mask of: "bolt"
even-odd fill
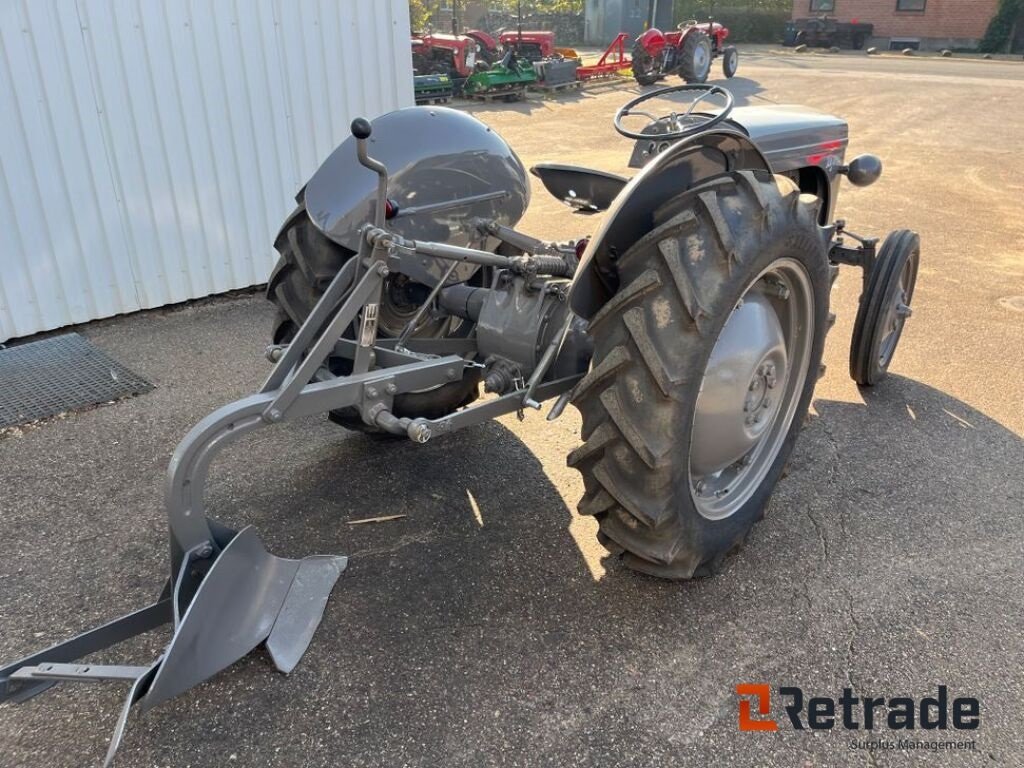
[[[752,463],[753,459],[752,457],[752,453],[748,453],[742,457],[741,462],[742,466],[748,466]]]
[[[194,555],[197,559],[208,559],[213,553],[213,545],[209,542],[205,542],[197,548]]]
[[[386,392],[390,395],[396,394],[398,390],[397,386],[393,383],[386,384]]]
[[[382,262],[378,268],[379,275],[386,277],[390,274],[390,269],[384,264]]]
[[[280,420],[282,416],[281,412],[277,409],[272,409],[269,413],[269,417],[272,421],[276,421]]]
[[[753,421],[755,424],[760,423],[762,419],[762,415],[759,413],[753,416]]]
[[[408,427],[407,433],[411,440],[418,443],[425,443],[431,438],[431,431],[429,426],[424,423],[414,423]]]
[[[770,407],[772,403],[772,399],[769,397],[765,397],[762,404],[762,407],[766,409]]]
[[[457,377],[457,371],[453,368],[448,368],[445,372],[448,379],[453,380]]]
[[[371,398],[375,398],[379,395],[376,389],[372,387],[368,387],[366,391],[367,397]]]
[[[912,311],[911,307],[901,302],[897,305],[896,312],[897,316],[904,319],[912,317]]]
[[[758,383],[757,379],[755,379],[750,382],[749,387],[749,391],[754,391],[757,389]]]

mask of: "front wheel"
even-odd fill
[[[902,334],[906,321],[912,314],[911,305],[920,261],[920,238],[914,231],[898,230],[891,233],[884,242],[876,259],[860,301],[851,340],[850,359],[850,375],[860,386],[872,386],[878,383],[886,374]]]
[[[597,517],[601,541],[631,568],[656,576],[678,579],[710,575],[731,549],[738,547],[761,516],[794,444],[811,399],[820,364],[827,324],[830,283],[825,241],[817,222],[818,199],[801,193],[790,180],[755,170],[717,176],[663,205],[654,215],[654,229],[626,252],[617,263],[621,288],[589,322],[595,349],[592,370],[578,386],[572,401],[582,413],[584,443],[567,461],[582,473],[586,490],[578,511]]]
[[[732,46],[728,46],[722,51],[723,72],[724,76],[730,79],[735,76],[738,69],[739,57],[738,50]]]

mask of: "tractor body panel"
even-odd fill
[[[411,107],[383,115],[373,121],[373,136],[368,140],[370,153],[391,168],[387,192],[398,211],[388,222],[389,229],[405,238],[439,241],[462,247],[480,243],[481,236],[474,226],[473,219],[492,219],[507,226],[515,226],[529,205],[530,189],[526,169],[516,154],[498,134],[473,117],[461,111],[440,107]],[[348,137],[330,155],[308,181],[304,195],[306,208],[314,225],[335,242],[353,251],[359,248],[360,228],[374,218],[377,176],[358,162],[354,138]],[[468,279],[474,270],[473,264],[460,264],[456,272],[462,280]]]
[[[720,50],[729,34],[728,28],[717,22],[687,24],[676,30],[665,32],[653,27],[647,30],[636,39],[652,57],[657,57],[662,53],[665,47],[679,48],[688,34],[695,31],[703,32],[710,38],[714,52]]]
[[[848,124],[842,119],[806,107],[778,105],[774,106],[740,107],[733,110],[728,121],[737,125],[753,140],[768,159],[774,172],[781,173],[810,165],[827,165],[826,160],[832,157],[834,163],[841,164],[848,144]]]

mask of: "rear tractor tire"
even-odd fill
[[[761,517],[795,443],[817,380],[828,322],[830,281],[825,232],[817,225],[818,198],[802,194],[790,180],[759,171],[739,171],[715,177],[671,200],[654,213],[654,229],[617,260],[620,288],[590,321],[595,349],[591,370],[574,391],[572,401],[582,414],[584,444],[570,454],[567,462],[581,472],[586,490],[578,510],[598,520],[600,541],[630,568],[658,577],[681,579],[711,575],[729,552],[738,547]]]
[[[326,237],[310,220],[304,206],[300,204],[287,219],[274,243],[280,257],[268,281],[267,298],[278,307],[271,335],[273,344],[286,344],[295,334],[335,276],[354,257],[354,253]],[[423,391],[395,396],[393,411],[397,417],[438,419],[478,398],[480,377],[478,368],[469,368],[462,379]],[[415,294],[428,292],[425,286],[403,285],[389,279],[385,284],[378,328],[380,336],[397,336],[408,319],[416,310]],[[432,337],[463,336],[471,330],[466,323],[453,324],[450,319],[433,320],[428,318],[413,332],[413,337]],[[330,412],[329,419],[351,430],[376,433],[380,431],[364,423],[356,408],[344,408]],[[331,373],[342,376],[351,372],[351,365],[347,359],[330,358]],[[404,280],[404,276],[397,276],[396,281]],[[352,336],[351,328],[346,335]]]
[[[679,54],[680,59],[679,70],[680,75],[688,84],[701,84],[706,82],[709,76],[713,58],[712,44],[710,38],[701,31],[694,29],[687,33],[683,41]]]
[[[658,81],[662,76],[654,59],[644,48],[641,43],[637,42],[634,47],[632,53],[632,70],[636,81],[639,85],[644,86],[651,85]]]

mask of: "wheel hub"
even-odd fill
[[[720,335],[708,363],[695,412],[691,471],[698,475],[711,475],[737,462],[756,445],[777,412],[780,399],[776,392],[786,373],[787,359],[784,334],[777,315],[767,298],[752,292],[737,306]]]
[[[689,469],[691,496],[699,514],[714,521],[729,517],[751,498],[774,463],[792,423],[806,382],[814,329],[814,302],[810,279],[804,266],[794,259],[784,257],[777,260],[752,281],[726,321],[709,356],[694,410],[690,446]]]
[[[701,72],[707,63],[708,58],[705,49],[699,46],[694,54],[694,67],[697,72]]]

